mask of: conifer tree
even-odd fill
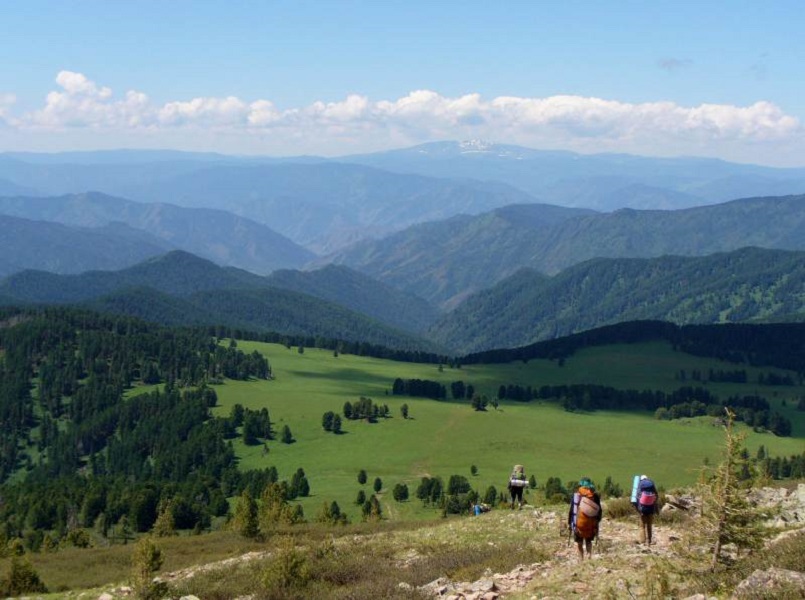
[[[734,429],[735,414],[726,408],[725,434],[722,461],[718,464],[710,477],[703,477],[700,487],[702,502],[702,515],[701,524],[704,536],[713,542],[713,551],[711,567],[714,570],[723,558],[723,552],[726,545],[733,545],[739,549],[756,549],[762,545],[763,535],[760,511],[751,505],[747,498],[747,490],[753,481],[744,479],[748,467],[744,445],[745,434],[736,433]]]
[[[143,536],[136,544],[132,556],[132,569],[131,573],[134,590],[138,598],[146,600],[156,600],[165,596],[167,592],[167,585],[162,582],[153,582],[154,575],[162,566],[164,559],[162,552],[154,543],[150,536]]]
[[[174,505],[173,500],[169,500],[166,502],[162,503],[158,511],[158,515],[153,527],[152,532],[156,537],[165,537],[177,535],[173,507]]]
[[[235,509],[232,524],[234,530],[244,537],[253,538],[258,534],[258,509],[257,504],[246,488],[241,495]]]

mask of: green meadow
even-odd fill
[[[693,382],[679,382],[674,376],[681,370],[734,370],[740,366],[678,353],[662,343],[611,346],[584,350],[563,362],[537,360],[503,365],[473,365],[453,368],[366,358],[310,348],[299,354],[297,347],[241,341],[237,346],[246,353],[256,350],[267,356],[275,378],[269,381],[227,382],[215,387],[220,402],[214,413],[226,417],[237,402],[250,409],[268,408],[276,436],[265,445],[245,446],[239,439],[233,442],[243,469],[277,467],[281,479],[289,479],[297,468],[303,467],[311,486],[311,497],[302,500],[307,518],[313,518],[323,503],[336,500],[353,521],[360,517],[355,500],[360,489],[371,496],[375,477],[382,479],[381,500],[386,517],[403,520],[433,518],[437,513],[413,497],[422,476],[464,475],[482,495],[490,484],[503,491],[512,465],[522,463],[541,485],[547,477],[558,476],[565,482],[587,474],[600,483],[609,475],[628,492],[633,474],[648,473],[666,490],[694,482],[704,461],[717,462],[723,433],[711,418],[659,421],[650,413],[605,412],[571,413],[552,403],[503,401],[498,408],[476,413],[466,401],[441,401],[390,395],[395,377],[435,380],[449,387],[451,382],[461,380],[492,399],[501,384],[533,385],[572,383],[592,383],[624,389],[656,389],[668,391]],[[753,455],[761,444],[773,455],[788,455],[805,451],[805,413],[796,410],[797,401],[805,392],[802,387],[760,387],[754,384],[706,384],[719,397],[760,393],[793,421],[794,436],[786,439],[747,430],[747,447]],[[323,412],[332,411],[342,415],[343,403],[356,401],[362,395],[389,406],[391,418],[371,422],[343,420],[343,434],[325,432],[321,425]],[[411,501],[397,504],[390,493],[397,483],[408,484]],[[278,433],[288,424],[296,442],[281,444]],[[356,479],[359,469],[367,470],[368,480],[362,487]],[[750,381],[771,369],[747,369]],[[401,418],[400,405],[409,405],[409,419]],[[477,475],[471,476],[471,465],[477,466]]]

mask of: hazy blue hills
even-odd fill
[[[381,240],[357,244],[331,257],[334,262],[344,264],[444,307],[453,307],[470,294],[493,285],[525,266],[550,274],[593,258],[646,258],[673,254],[693,256],[734,250],[748,245],[780,249],[805,250],[805,196],[739,199],[721,204],[671,211],[643,211],[624,209],[611,213],[574,212],[536,204],[496,210],[476,217],[461,217],[415,226]],[[544,210],[554,215],[554,219],[543,219]]]
[[[657,319],[680,324],[698,324],[774,320],[778,316],[805,315],[805,252],[794,252],[746,248],[737,251],[701,257],[668,256],[650,259],[594,259],[572,267],[552,277],[530,270],[523,270],[492,288],[479,293],[442,318],[428,333],[433,340],[465,352],[520,346],[622,321]]]
[[[205,207],[223,209],[268,225],[298,243],[320,253],[340,248],[365,237],[378,237],[420,222],[442,219],[460,213],[476,214],[511,203],[534,201],[527,194],[500,184],[490,185],[391,173],[363,166],[334,163],[287,163],[266,165],[219,165],[119,190],[123,196],[146,202],[169,202],[190,207]]]
[[[446,141],[424,144],[410,148],[346,157],[341,160],[368,165],[390,171],[440,177],[470,178],[486,181],[501,181],[518,188],[545,202],[566,206],[586,207],[604,211],[610,211],[626,207],[643,209],[660,208],[676,209],[752,196],[799,194],[805,193],[805,169],[783,169],[725,162],[721,160],[689,157],[669,158],[646,157],[620,154],[579,154],[571,152],[538,150],[516,146],[475,141],[461,142]]]
[[[0,197],[0,214],[47,221],[82,227],[102,227],[119,221],[161,240],[162,249],[179,248],[221,264],[234,266],[264,275],[278,268],[298,268],[314,258],[314,254],[289,240],[267,226],[222,210],[185,208],[165,203],[146,204],[93,192],[52,197]],[[86,264],[84,270],[109,268],[101,262],[97,264]],[[28,244],[19,250],[33,248]]]
[[[102,228],[90,228],[72,227],[60,224],[0,215],[0,276],[27,269],[36,269],[58,273],[76,273],[92,269],[119,269],[141,261],[152,256],[164,253],[172,247],[163,241],[147,233],[118,225]]]
[[[24,187],[4,179],[0,179],[0,196],[29,195],[34,192],[30,188]]]
[[[529,195],[500,182],[459,181],[408,174],[392,173],[369,167],[310,158],[268,160],[226,157],[218,161],[187,158],[146,162],[133,158],[128,162],[115,162],[105,155],[93,154],[98,162],[90,163],[83,154],[79,163],[22,160],[18,157],[0,156],[0,177],[14,184],[35,189],[38,195],[57,195],[97,191],[142,202],[172,204],[192,208],[208,208],[224,210],[263,224],[316,252],[330,251],[365,237],[377,237],[419,222],[445,218],[460,213],[475,214],[508,204],[534,201]],[[115,157],[123,161],[128,154],[119,152]]]
[[[445,219],[460,214],[474,215],[510,204],[541,202],[608,212],[622,208],[649,209],[679,209],[727,201],[737,197],[805,194],[805,169],[781,169],[698,158],[660,158],[613,154],[582,155],[570,152],[543,151],[516,146],[475,142],[440,142],[386,152],[329,159],[317,157],[243,157],[212,154],[131,150],[37,155],[22,153],[0,155],[0,179],[7,188],[6,194],[44,195],[48,196],[95,191],[144,202],[226,210],[262,224],[317,253],[333,252],[363,238],[377,238],[422,222]]]

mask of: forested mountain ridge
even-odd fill
[[[446,315],[429,330],[429,337],[443,343],[449,340],[451,347],[467,352],[499,347],[513,347],[571,334],[616,322],[650,319],[662,320],[680,324],[738,322],[773,318],[777,315],[805,314],[805,253],[753,248],[701,257],[670,256],[652,259],[595,259],[572,267],[550,278],[533,270],[524,270],[497,285],[474,296]]]
[[[476,217],[461,214],[445,221],[420,224],[378,241],[365,241],[318,262],[328,260],[354,268],[400,289],[408,291],[445,308],[453,307],[470,294],[490,286],[533,260],[539,240],[563,221],[589,215],[592,211],[539,204],[528,204],[503,207]]]
[[[281,271],[266,278],[232,268],[226,268],[178,250],[117,272],[91,272],[69,276],[29,271],[13,275],[0,282],[0,297],[4,304],[79,304],[106,312],[129,315],[168,325],[224,325],[246,330],[359,341],[396,348],[462,353],[497,347],[519,346],[617,322],[641,319],[660,319],[680,324],[788,320],[805,315],[805,253],[748,248],[701,257],[668,256],[650,259],[595,259],[576,265],[552,277],[525,268],[496,285],[473,296],[434,322],[437,313],[428,303],[345,268],[332,265],[312,272]]]
[[[277,233],[268,226],[223,210],[185,208],[166,203],[146,204],[94,192],[52,197],[0,197],[0,214],[87,228],[107,227],[115,223],[121,223],[161,241],[163,248],[178,248],[224,265],[235,266],[260,274],[266,274],[278,268],[297,268],[314,258],[314,254]],[[18,252],[34,252],[34,246],[27,244],[18,248]],[[82,270],[105,268],[99,255],[98,264]],[[55,233],[53,243],[60,243]],[[78,271],[56,271],[73,273]]]
[[[655,257],[670,254],[698,256],[719,252],[725,252],[748,246],[790,250],[805,250],[805,194],[797,196],[744,198],[719,204],[674,211],[642,211],[626,209],[607,214],[599,214],[565,222],[552,230],[541,244],[538,262],[532,266],[544,272],[555,273],[567,267],[587,259],[600,257],[621,258],[636,258]]]
[[[102,311],[133,316],[168,325],[223,325],[258,331],[271,331],[304,336],[317,336],[378,344],[398,348],[431,348],[432,344],[411,332],[425,329],[437,317],[436,310],[423,301],[343,267],[332,266],[312,273],[279,272],[276,277],[264,277],[230,267],[223,267],[183,251],[173,251],[119,271],[91,271],[76,275],[57,275],[41,271],[23,271],[0,281],[0,296],[5,304],[82,304]]]
[[[412,227],[382,240],[361,243],[330,257],[335,262],[352,267],[444,307],[452,307],[469,294],[487,288],[525,266],[551,275],[588,259],[601,257],[616,258],[648,258],[672,254],[693,256],[729,251],[748,246],[797,250],[805,250],[805,195],[797,196],[741,199],[721,204],[674,211],[640,211],[627,209],[609,213],[567,214],[567,218],[535,226],[523,215],[540,213],[542,205],[523,206],[512,213],[508,209],[498,210],[475,217],[462,217]]]
[[[185,295],[200,291],[215,289],[268,287],[264,278],[239,269],[219,267],[212,262],[183,251],[177,250],[148,259],[133,266],[115,271],[88,271],[74,275],[60,275],[42,271],[23,271],[10,276],[0,282],[0,293],[27,303],[57,304],[81,302],[127,288],[140,287],[149,287],[167,294],[176,295]]]

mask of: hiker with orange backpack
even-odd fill
[[[578,549],[579,559],[583,560],[586,551],[587,557],[590,558],[592,553],[592,542],[598,535],[600,521],[602,517],[602,508],[599,494],[595,491],[595,487],[589,477],[582,477],[578,489],[573,495],[568,517],[568,526],[574,537]]]
[[[657,512],[658,504],[658,493],[654,482],[645,475],[641,475],[635,483],[632,496],[632,504],[638,512],[640,516],[640,544],[652,545],[652,533],[654,516]]]

